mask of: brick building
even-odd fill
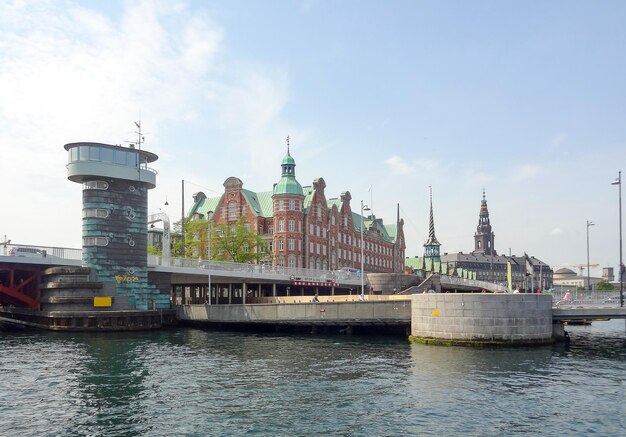
[[[321,177],[314,180],[311,186],[302,186],[296,179],[295,170],[296,164],[288,149],[281,165],[281,176],[272,191],[254,192],[243,188],[243,182],[235,177],[229,177],[224,183],[224,192],[220,197],[209,198],[202,192],[194,193],[194,202],[189,213],[190,217],[209,218],[215,223],[236,224],[241,218],[248,229],[255,230],[268,244],[273,266],[330,270],[345,268],[361,269],[361,225],[363,225],[363,263],[365,272],[402,272],[405,258],[405,243],[403,231],[403,222],[398,213],[395,224],[385,225],[383,220],[370,215],[366,217],[352,210],[350,193],[346,190],[337,198],[327,198],[325,193],[326,183]]]

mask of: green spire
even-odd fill
[[[295,160],[290,156],[289,141],[289,135],[287,138],[287,154],[283,159],[281,164],[282,170],[281,180],[274,186],[274,195],[281,194],[295,194],[303,196],[304,195],[302,187],[296,179],[295,176]]]

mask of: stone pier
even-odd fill
[[[469,294],[435,293],[437,294],[413,294],[411,304],[411,341],[425,343],[455,345],[482,345],[499,344],[504,345],[553,343],[552,308],[552,299],[550,295],[534,294],[495,294],[491,293]]]

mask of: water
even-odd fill
[[[453,435],[623,435],[626,424],[626,351],[623,319],[568,328],[573,344],[529,348],[483,349],[414,345],[398,338],[249,334],[182,329],[153,332],[108,334],[75,334],[40,332],[0,332],[0,436],[147,436],[264,435],[279,436],[328,435],[354,436]]]

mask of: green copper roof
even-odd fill
[[[305,196],[304,200],[303,201],[303,206],[305,213],[305,215],[310,207],[314,191],[313,187],[311,186],[306,186],[304,187],[303,188],[303,192]]]
[[[261,209],[261,217],[273,217],[273,203],[272,199],[273,191],[266,191],[262,192],[255,193],[257,201]]]
[[[281,165],[294,165],[295,167],[295,161],[291,156],[288,151],[286,156],[283,159]]]
[[[192,204],[191,208],[189,210],[187,215],[188,217],[196,213],[202,214],[206,217],[207,212],[211,211],[215,212],[218,204],[221,197],[214,197],[212,198],[202,198]]]
[[[302,187],[295,177],[295,160],[291,157],[288,147],[287,154],[281,163],[282,171],[281,179],[274,187],[273,194],[276,195],[287,194],[300,195],[304,195]]]
[[[280,180],[276,185],[273,192],[274,195],[285,194],[291,194],[304,196],[303,190],[300,184],[293,175],[289,175],[283,174]]]

